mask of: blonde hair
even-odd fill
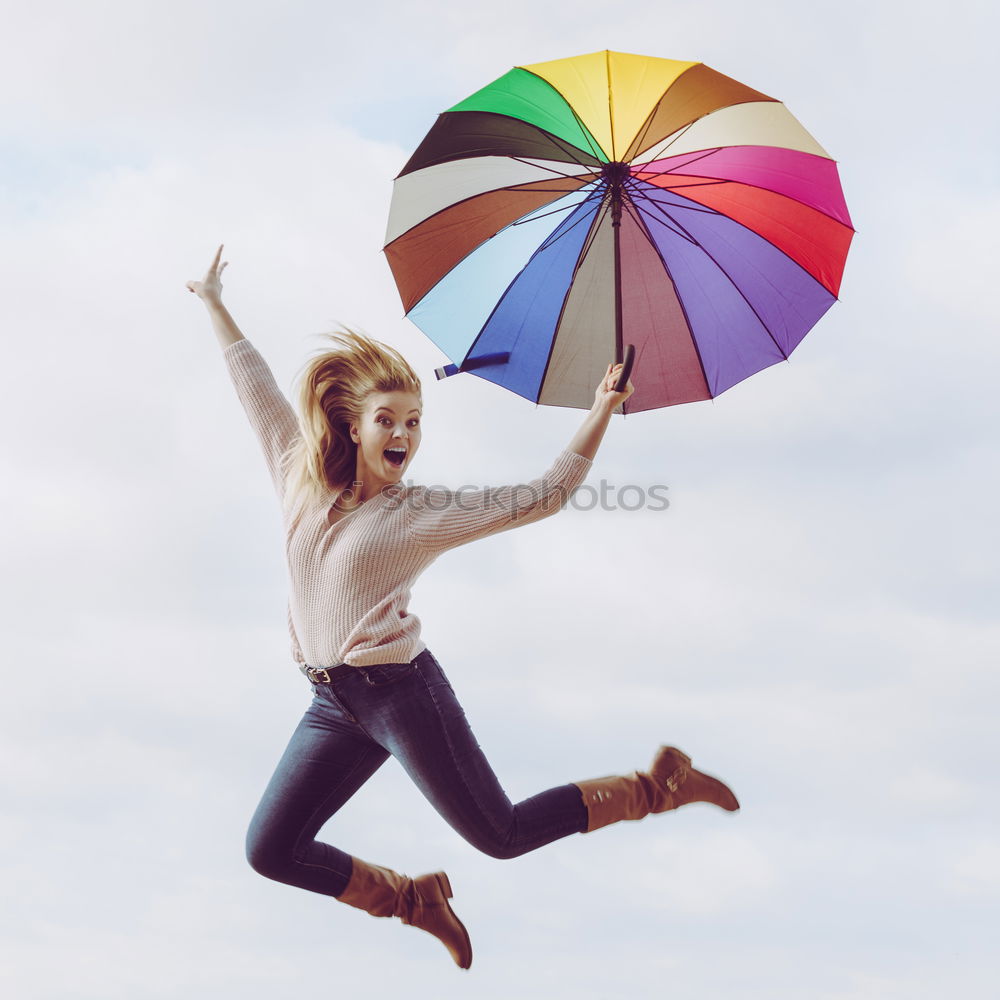
[[[298,397],[300,434],[285,453],[282,463],[285,480],[285,504],[288,509],[298,500],[306,502],[318,501],[324,492],[346,488],[353,482],[356,471],[356,445],[350,435],[350,423],[361,419],[367,397],[378,392],[406,391],[421,395],[421,382],[406,360],[393,348],[346,327],[325,335],[335,346],[310,359],[299,375]]]

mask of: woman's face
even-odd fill
[[[418,448],[421,438],[420,422],[421,400],[417,394],[404,391],[371,394],[368,398],[360,419],[350,425],[351,438],[358,444],[357,461],[357,476],[375,490],[387,484],[399,482]]]

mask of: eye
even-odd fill
[[[415,418],[409,421],[409,423],[411,427],[415,427],[419,426],[419,419]]]
[[[386,424],[391,424],[391,422],[387,416],[381,416],[377,418],[378,423],[385,425]]]

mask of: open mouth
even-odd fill
[[[390,448],[383,451],[384,456],[389,463],[398,468],[404,463],[406,456],[406,448]]]

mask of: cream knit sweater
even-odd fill
[[[342,663],[358,666],[410,661],[426,647],[420,637],[420,620],[408,611],[409,591],[417,577],[440,553],[459,545],[548,516],[561,509],[570,493],[583,482],[592,462],[576,453],[564,450],[545,474],[525,485],[453,492],[438,488],[402,485],[382,492],[331,525],[328,515],[337,495],[331,491],[316,503],[283,513],[290,591],[288,617],[293,659],[309,665],[329,667]],[[279,500],[283,500],[284,484],[280,469],[281,456],[300,432],[296,414],[278,387],[266,362],[249,341],[242,339],[224,349],[224,359],[238,395],[261,444]]]

